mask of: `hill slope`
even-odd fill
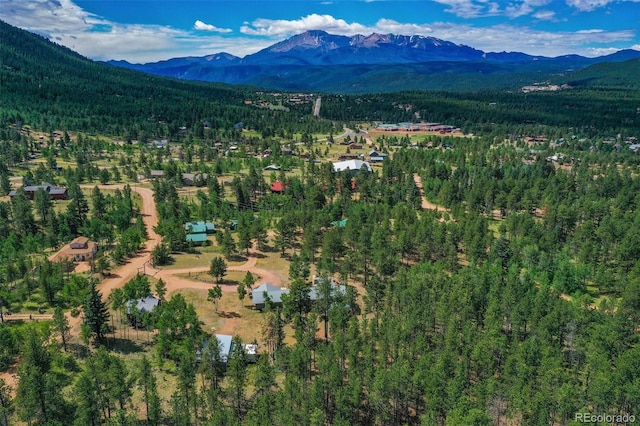
[[[4,121],[15,123],[26,122],[43,129],[63,128],[90,131],[98,128],[107,132],[120,133],[121,127],[134,124],[145,127],[163,120],[188,125],[204,117],[216,117],[225,125],[250,112],[243,104],[245,89],[221,84],[191,82],[168,79],[96,63],[64,47],[54,44],[43,38],[0,21],[0,80],[2,84],[0,107]]]

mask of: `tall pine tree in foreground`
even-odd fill
[[[108,322],[110,318],[110,315],[106,306],[102,299],[102,295],[97,289],[95,283],[92,283],[90,292],[86,299],[83,307],[84,315],[84,322],[90,331],[98,345],[104,341],[106,331],[108,330]]]

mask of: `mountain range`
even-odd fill
[[[126,61],[107,61],[108,64],[153,74],[181,79],[252,85],[282,90],[298,90],[352,93],[391,91],[414,89],[515,89],[521,86],[551,79],[565,73],[603,62],[619,62],[640,58],[640,51],[623,50],[610,55],[592,58],[575,55],[555,57],[534,56],[518,52],[488,52],[431,37],[386,34],[357,35],[350,37],[315,30],[302,33],[277,43],[256,53],[241,58],[224,52],[200,57],[185,57],[144,64],[133,64]]]

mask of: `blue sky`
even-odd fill
[[[430,36],[488,51],[519,51],[536,55],[555,56],[573,53],[589,56],[608,54],[624,48],[640,49],[640,0],[433,0],[352,0],[348,1],[270,0],[239,1],[217,0],[159,0],[0,0],[0,19],[11,24],[47,36],[52,40],[95,60],[124,59],[133,62],[146,62],[185,56],[202,56],[213,53],[226,52],[242,57],[296,34],[308,30],[321,29],[334,34],[346,35],[380,33]]]

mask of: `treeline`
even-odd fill
[[[322,98],[322,116],[334,120],[347,121],[380,121],[390,123],[413,122],[418,121],[439,122],[460,127],[466,133],[487,134],[494,131],[498,134],[519,134],[525,136],[534,136],[561,129],[567,134],[578,134],[582,137],[611,137],[620,133],[624,136],[634,136],[640,132],[637,110],[640,99],[637,91],[615,88],[594,88],[590,89],[573,89],[556,92],[520,93],[496,92],[409,92],[369,95],[327,95]]]

